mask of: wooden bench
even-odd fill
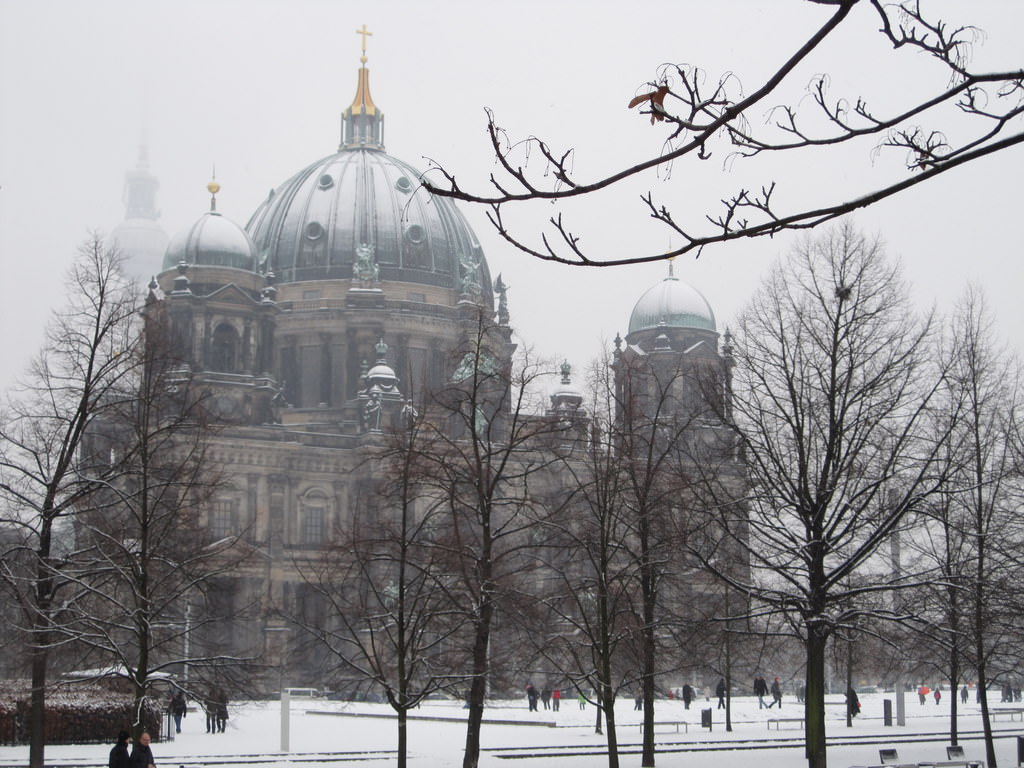
[[[1024,708],[1014,708],[999,707],[995,708],[990,708],[989,713],[994,721],[997,715],[1008,715],[1011,721],[1018,719],[1022,720],[1024,723]]]
[[[689,725],[688,721],[657,721],[653,723],[655,728],[662,725],[670,726],[674,724],[676,733],[680,733],[680,725],[684,728],[687,734]],[[642,721],[638,724],[641,731],[643,730],[644,723]]]
[[[804,728],[804,718],[800,717],[790,717],[788,718],[767,718],[767,724],[768,730],[771,730],[772,724],[775,724],[776,730],[781,730],[781,723],[799,723],[800,728]]]

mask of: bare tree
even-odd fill
[[[453,607],[450,561],[443,557],[445,547],[437,546],[446,526],[445,508],[424,479],[431,449],[421,434],[424,410],[415,410],[409,400],[403,414],[403,428],[381,437],[379,444],[369,446],[369,463],[381,469],[355,507],[351,519],[338,528],[336,540],[319,559],[313,558],[299,569],[322,610],[312,614],[291,616],[292,622],[335,660],[337,666],[382,692],[397,716],[399,768],[406,766],[408,749],[407,721],[409,712],[434,693],[451,688],[458,677],[451,651],[465,622],[464,614]]]
[[[574,265],[604,266],[660,260],[742,238],[768,237],[785,230],[812,228],[936,178],[953,169],[1024,143],[1021,127],[1024,70],[1018,67],[992,73],[970,68],[971,48],[981,39],[981,31],[969,25],[951,24],[926,14],[919,0],[809,0],[804,4],[817,13],[824,5],[829,16],[783,61],[769,66],[755,84],[742,85],[731,71],[712,79],[699,67],[683,64],[664,65],[630,102],[657,127],[660,150],[648,158],[597,179],[577,179],[574,150],[555,148],[536,136],[512,141],[488,111],[488,132],[498,171],[491,174],[489,191],[467,190],[451,173],[435,163],[426,186],[433,193],[487,206],[489,219],[499,234],[514,246],[538,258]],[[677,246],[666,252],[626,256],[597,254],[582,250],[580,231],[564,218],[560,205],[538,240],[532,238],[535,226],[521,233],[506,223],[505,210],[517,204],[540,199],[559,204],[621,185],[654,169],[690,181],[685,170],[713,157],[727,157],[730,163],[767,155],[783,155],[793,164],[814,152],[814,167],[823,167],[822,179],[832,178],[833,169],[822,161],[821,148],[836,150],[844,144],[862,148],[867,155],[887,150],[905,154],[904,172],[895,179],[859,191],[844,199],[827,199],[804,207],[785,200],[792,192],[783,179],[739,189],[720,200],[717,194],[698,208],[696,217],[671,212],[651,191],[641,196],[641,211],[668,230]],[[808,84],[806,99],[788,101],[788,91],[802,64],[814,55],[828,55],[831,40],[861,14],[873,17],[885,42],[908,55],[922,53],[929,56],[935,70],[929,82],[883,110],[873,108],[868,95],[831,94],[829,74],[819,74]]]
[[[997,348],[992,321],[979,290],[971,288],[959,303],[952,323],[944,413],[950,421],[948,450],[949,480],[939,501],[932,508],[931,525],[926,528],[929,554],[936,562],[941,590],[938,594],[948,650],[950,681],[956,691],[965,637],[977,682],[988,764],[996,766],[988,697],[988,683],[998,679],[1000,668],[1011,669],[1019,649],[1018,605],[1019,581],[1024,571],[1019,553],[1024,534],[1017,512],[1024,493],[1017,439],[1020,432],[1021,400],[1018,361]],[[951,701],[953,735],[955,739],[955,701]]]
[[[215,623],[232,619],[204,608],[207,596],[216,589],[217,579],[239,568],[249,549],[239,545],[245,531],[233,531],[215,541],[207,518],[224,480],[211,446],[214,429],[209,423],[206,392],[191,381],[190,370],[178,354],[166,318],[155,304],[147,310],[143,342],[135,348],[126,396],[92,424],[81,454],[99,466],[106,460],[115,472],[96,491],[82,500],[74,518],[78,552],[65,571],[65,578],[74,579],[83,596],[71,609],[65,629],[74,640],[108,662],[96,674],[126,677],[133,690],[137,732],[141,730],[144,703],[170,674],[183,673],[177,683],[198,699],[201,693],[191,684],[205,677],[222,676],[226,669],[251,663],[252,659],[220,654],[208,636]]]
[[[45,706],[49,651],[60,641],[59,612],[67,597],[59,593],[76,587],[64,579],[65,554],[55,540],[58,524],[98,490],[117,469],[109,460],[82,452],[83,443],[92,425],[103,413],[129,397],[126,378],[131,369],[138,331],[132,320],[138,310],[135,289],[120,276],[118,251],[106,247],[98,233],[82,244],[67,279],[67,305],[52,318],[42,350],[32,363],[24,382],[10,396],[0,420],[0,484],[4,521],[23,532],[13,557],[3,559],[3,581],[14,593],[25,621],[31,659],[30,768],[42,768],[44,762]],[[27,571],[16,570],[16,563],[26,564]]]
[[[615,703],[621,692],[639,684],[640,676],[638,647],[641,609],[637,602],[639,582],[628,542],[633,530],[626,505],[626,475],[622,472],[617,435],[614,372],[609,361],[593,366],[589,423],[574,431],[573,417],[566,421],[566,429],[577,432],[561,454],[565,514],[553,516],[545,522],[546,542],[536,551],[545,572],[552,574],[539,598],[549,612],[544,631],[538,634],[538,652],[584,696],[594,691],[593,702],[598,709],[597,729],[606,735],[609,768],[617,768],[619,761]]]
[[[422,436],[432,450],[424,455],[431,460],[427,473],[432,493],[443,500],[449,534],[434,544],[446,550],[443,559],[453,565],[451,592],[457,599],[452,606],[466,617],[469,661],[468,716],[464,768],[475,768],[479,760],[481,724],[491,671],[490,657],[496,623],[503,607],[509,607],[521,591],[518,585],[531,578],[531,559],[525,555],[531,545],[530,529],[547,514],[538,491],[554,458],[538,449],[554,428],[549,420],[537,417],[536,386],[552,374],[550,368],[522,354],[513,360],[509,329],[493,325],[481,314],[466,325],[462,342],[457,346],[448,385],[432,397]]]
[[[826,766],[824,702],[826,640],[839,629],[856,629],[856,619],[866,612],[884,616],[889,611],[864,604],[863,597],[892,588],[891,578],[856,578],[904,518],[940,487],[936,459],[942,439],[924,419],[941,379],[931,362],[930,323],[913,315],[898,268],[887,262],[879,242],[868,240],[847,226],[802,245],[775,268],[741,317],[736,353],[733,411],[749,474],[748,514],[738,521],[731,513],[722,517],[724,528],[749,555],[751,579],[742,581],[718,569],[719,574],[768,610],[785,616],[807,649],[806,748],[810,767]]]

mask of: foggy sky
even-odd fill
[[[384,112],[386,151],[425,171],[431,158],[456,172],[462,185],[484,192],[492,169],[483,107],[490,107],[513,140],[536,134],[560,149],[574,147],[577,179],[587,180],[660,152],[667,130],[625,106],[664,61],[698,64],[713,78],[732,70],[746,92],[823,22],[829,9],[797,0],[617,3],[577,0],[540,2],[283,0],[29,2],[0,0],[0,256],[4,285],[0,311],[0,382],[8,383],[38,346],[48,312],[63,299],[62,273],[90,229],[112,230],[125,214],[121,199],[124,173],[135,165],[139,144],[148,144],[151,170],[160,179],[161,226],[172,236],[208,209],[207,180],[216,164],[219,211],[243,225],[271,188],[338,147],[340,114],[354,95],[363,23],[372,31],[367,51],[373,99]],[[1018,295],[1024,273],[1020,235],[1022,150],[1017,147],[855,215],[857,227],[883,237],[891,254],[901,259],[918,306],[947,311],[970,279],[983,286],[1002,332],[1017,351],[1024,349],[1024,304]],[[891,177],[903,159],[898,152],[874,154],[871,142],[851,149],[803,154],[799,162],[770,160],[726,165],[724,155],[694,166],[688,161],[567,210],[587,246],[607,257],[666,250],[678,243],[648,218],[638,196],[650,189],[677,217],[696,221],[722,196],[776,179],[790,200],[825,200]],[[596,270],[542,264],[512,250],[492,231],[481,209],[461,205],[483,245],[492,272],[510,285],[509,308],[522,342],[555,362],[565,357],[580,371],[618,332],[624,334],[637,297],[668,272],[664,264]],[[834,96],[863,97],[880,112],[926,78],[944,85],[944,74],[921,54],[894,53],[881,42],[870,8],[862,7],[846,30],[801,69],[789,92],[796,100],[814,73],[830,71]],[[676,260],[675,273],[705,293],[723,331],[751,295],[765,269],[792,244],[794,235],[735,243]],[[978,24],[987,34],[973,61],[985,69],[1020,67],[1024,3],[996,0],[921,2],[952,22]],[[528,208],[520,219],[528,237],[554,212],[549,203]]]

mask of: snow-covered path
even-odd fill
[[[336,762],[394,764],[396,724],[386,705],[293,698],[290,721],[290,751],[280,752],[280,702],[257,702],[233,707],[226,734],[206,734],[203,714],[193,712],[184,721],[182,733],[174,741],[153,744],[159,768],[215,766],[264,766],[268,768],[312,768]],[[786,721],[769,728],[768,717],[800,718],[802,708],[790,698],[781,710],[758,710],[756,698],[733,698],[733,732],[725,732],[723,711],[714,711],[713,731],[700,728],[700,710],[715,704],[698,700],[687,713],[679,701],[658,700],[656,711],[659,768],[679,766],[785,768],[803,765],[801,724]],[[581,711],[574,700],[565,700],[560,711],[529,712],[524,701],[495,702],[484,715],[482,768],[507,767],[518,758],[527,766],[556,766],[560,768],[589,768],[603,764],[603,736],[594,733],[594,708]],[[879,748],[896,747],[902,762],[942,761],[948,741],[948,707],[918,704],[915,696],[907,696],[907,727],[883,727],[881,702],[892,693],[861,695],[862,714],[849,729],[844,725],[842,697],[828,698],[829,765],[838,768],[879,763]],[[410,765],[433,768],[460,767],[465,733],[464,712],[457,702],[431,702],[416,712],[409,724]],[[617,708],[618,730],[623,766],[640,766],[640,714],[624,699]],[[47,747],[48,766],[105,766],[109,745],[64,745]],[[1016,736],[1024,736],[1024,724],[1004,713],[996,720],[998,761],[1001,767],[1016,766]],[[970,703],[960,718],[961,742],[969,759],[983,759],[978,708]],[[28,747],[0,747],[0,767],[27,765]],[[690,727],[676,730],[675,721],[687,721]]]

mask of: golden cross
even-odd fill
[[[366,55],[366,40],[367,36],[372,36],[373,33],[367,30],[365,22],[360,30],[356,30],[356,34],[360,34],[362,37],[362,53],[360,61],[365,64],[367,60]]]

